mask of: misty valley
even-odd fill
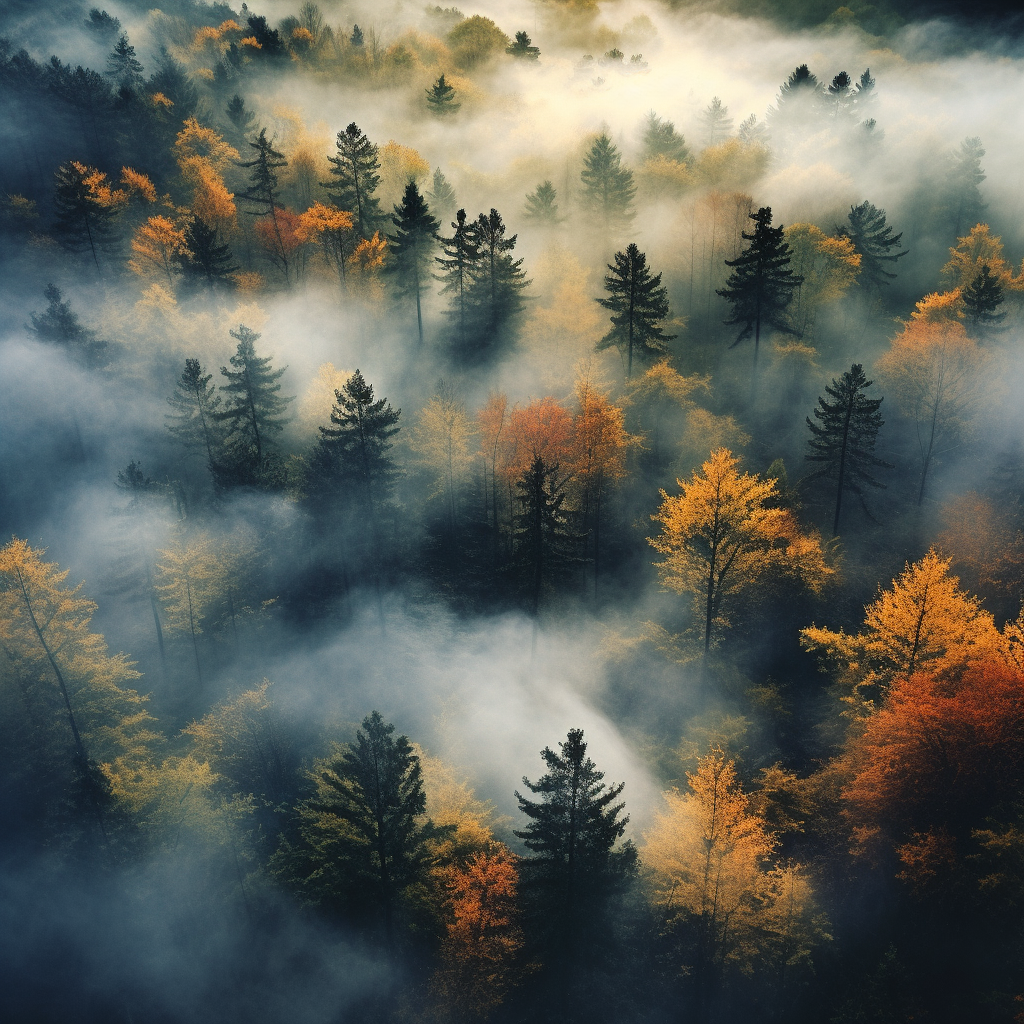
[[[1020,1024],[1024,1019],[1024,125],[1024,21],[998,7],[931,0],[476,0],[447,8],[414,0],[165,0],[7,0],[0,9],[0,961],[3,1019],[34,1024],[681,1022],[685,1024]]]

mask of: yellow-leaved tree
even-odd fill
[[[316,244],[325,263],[337,273],[341,284],[345,285],[347,263],[354,252],[357,242],[353,229],[354,220],[351,213],[316,202],[298,216],[295,235],[300,243],[312,242]]]
[[[861,256],[856,251],[851,238],[840,236],[836,237],[828,236],[814,224],[800,223],[789,226],[784,233],[792,254],[790,268],[804,280],[797,290],[793,311],[794,320],[804,340],[813,340],[816,320],[821,308],[841,299],[855,282],[860,272]]]
[[[943,282],[952,289],[965,290],[981,274],[983,266],[987,266],[991,274],[1004,289],[1024,291],[1024,267],[1019,275],[1015,276],[1012,268],[1003,255],[1004,247],[1000,236],[993,235],[988,224],[980,223],[973,227],[967,235],[958,239],[955,247],[950,248],[950,259],[942,269]]]
[[[131,241],[132,256],[128,265],[133,272],[143,278],[155,273],[166,277],[169,285],[173,288],[173,279],[172,270],[176,256],[186,251],[185,233],[174,221],[164,215],[156,215],[149,218],[138,227]]]

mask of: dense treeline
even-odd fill
[[[1004,251],[1007,217],[986,192],[981,138],[948,144],[885,210],[872,188],[893,154],[883,126],[885,75],[783,71],[772,106],[740,120],[714,95],[686,122],[641,109],[573,137],[503,175],[474,170],[461,148],[508,154],[478,128],[499,107],[497,83],[562,60],[572,96],[589,96],[671,59],[646,14],[612,33],[587,3],[554,3],[533,32],[433,6],[399,29],[356,24],[309,1],[287,18],[183,1],[139,19],[83,10],[79,32],[102,61],[92,69],[0,39],[2,260],[21,302],[4,346],[61,390],[45,421],[27,412],[3,458],[0,566],[0,857],[14,908],[35,907],[44,892],[136,925],[146,898],[168,915],[156,947],[219,965],[188,1005],[152,969],[105,974],[67,957],[58,987],[43,983],[39,950],[93,944],[88,912],[12,947],[5,985],[24,1020],[344,1019],[356,1013],[390,1021],[649,1020],[835,1022],[1017,1020],[1024,983],[1019,961],[1024,719],[1024,499],[1016,387],[1024,273]],[[440,623],[492,633],[526,621],[531,679],[549,634],[593,637],[604,682],[589,698],[617,727],[655,797],[606,774],[604,738],[581,722],[539,738],[541,763],[518,781],[515,765],[491,765],[472,783],[446,725],[459,711],[425,694],[405,636],[415,622]],[[828,214],[780,224],[788,180],[821,148],[840,182]],[[405,143],[376,136],[360,90],[429,125],[433,162]],[[786,5],[776,16],[850,31],[893,32],[895,15]],[[331,107],[329,129],[277,101],[287,91],[336,86],[352,108]],[[406,672],[392,707],[371,695],[373,673]],[[311,648],[326,652],[316,671],[297,667]]]

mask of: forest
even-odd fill
[[[447,8],[414,0],[164,0],[7,0],[0,9],[0,977],[5,1020],[50,1024],[683,1022],[687,1024],[1020,1024],[1024,1019],[1024,531],[1024,24],[994,3],[804,0],[469,0]]]

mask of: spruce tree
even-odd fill
[[[349,41],[352,46],[358,48],[362,48],[364,44],[364,35],[360,27],[358,24],[354,24],[353,30],[350,36]]]
[[[689,155],[684,136],[678,133],[673,122],[661,118],[652,110],[646,116],[643,122],[641,135],[644,159],[648,160],[663,157],[683,163]]]
[[[636,870],[637,854],[631,842],[618,845],[630,817],[621,815],[625,805],[619,799],[625,784],[608,786],[588,753],[582,729],[571,729],[557,753],[547,747],[540,753],[547,771],[535,784],[523,777],[524,786],[540,800],[534,800],[515,792],[520,811],[530,819],[525,829],[514,831],[530,852],[521,862],[522,889],[527,915],[544,964],[556,973],[555,984],[564,991],[571,987],[575,973],[586,956],[587,948],[611,925],[605,916],[610,899],[620,892]]]
[[[219,243],[217,231],[208,225],[199,217],[194,215],[185,229],[185,247],[177,252],[175,257],[186,289],[229,289],[234,286],[230,276],[239,269],[233,262],[233,257],[227,242]]]
[[[107,74],[115,83],[119,89],[135,90],[143,83],[143,66],[136,56],[135,48],[130,44],[127,33],[122,33],[107,59]]]
[[[947,157],[947,174],[943,197],[943,206],[948,225],[955,237],[959,238],[982,220],[986,207],[979,186],[987,177],[981,167],[981,161],[986,152],[979,137],[970,137],[963,140],[958,150]]]
[[[537,186],[536,192],[527,195],[524,215],[527,219],[541,223],[552,225],[557,224],[560,220],[558,212],[557,193],[550,180],[546,180]]]
[[[871,75],[869,67],[862,74],[854,90],[853,100],[855,109],[860,117],[865,116],[871,108],[876,98],[876,81]]]
[[[72,161],[59,166],[55,173],[54,206],[56,217],[53,230],[60,244],[67,250],[77,253],[89,251],[96,267],[100,271],[99,252],[113,243],[115,209],[95,195],[87,182],[90,169],[79,163]]]
[[[239,94],[234,94],[224,110],[232,124],[239,133],[245,134],[250,130],[255,120],[255,115],[246,108],[245,101]]]
[[[289,267],[286,249],[283,242],[277,212],[285,207],[278,199],[279,191],[276,170],[287,165],[287,161],[282,154],[274,149],[271,141],[266,138],[266,129],[262,128],[258,136],[248,145],[255,151],[255,159],[238,165],[250,171],[248,188],[237,196],[251,204],[250,215],[257,217],[271,217],[284,277],[288,279]]]
[[[439,223],[431,214],[415,182],[409,182],[406,187],[402,204],[394,207],[395,211],[392,221],[396,228],[396,232],[388,237],[390,259],[386,269],[395,278],[398,295],[415,297],[419,345],[423,345],[423,329],[421,303],[421,294],[428,277],[431,255]]]
[[[121,21],[104,10],[93,8],[89,11],[89,17],[84,23],[85,27],[101,38],[109,38],[119,33],[121,28]]]
[[[769,108],[767,119],[767,126],[774,136],[786,142],[792,133],[810,125],[819,108],[822,96],[822,88],[815,75],[810,72],[809,67],[805,64],[797,67],[788,77],[781,87],[780,92],[773,107]]]
[[[742,327],[732,348],[748,338],[754,336],[754,369],[756,373],[761,331],[766,328],[790,334],[798,334],[786,315],[794,289],[803,283],[803,278],[795,275],[789,267],[791,256],[782,225],[773,229],[771,208],[765,207],[748,216],[756,223],[753,233],[742,232],[742,238],[751,243],[736,260],[725,260],[727,266],[734,268],[723,289],[716,289],[717,293],[732,304],[732,314],[725,324]]]
[[[62,346],[85,363],[95,365],[101,361],[107,343],[98,339],[95,332],[83,326],[78,315],[73,311],[69,302],[65,301],[59,288],[51,283],[44,288],[44,295],[48,301],[47,309],[42,314],[30,313],[31,330],[41,341]]]
[[[222,401],[212,385],[213,374],[204,374],[200,361],[193,358],[186,358],[183,372],[177,381],[175,390],[168,399],[172,412],[167,415],[169,433],[188,453],[205,452],[207,465],[212,474],[216,470],[220,440],[218,418]]]
[[[435,257],[435,262],[441,267],[442,273],[434,275],[435,279],[444,283],[440,294],[450,298],[449,315],[455,328],[455,350],[463,354],[468,351],[472,324],[470,294],[473,272],[480,258],[479,248],[474,222],[468,221],[464,210],[458,210],[455,222],[450,222],[454,233],[449,237],[440,237],[443,255]]]
[[[892,226],[887,225],[885,212],[866,201],[857,206],[852,206],[848,219],[848,226],[837,226],[837,232],[851,240],[857,253],[861,256],[861,265],[858,283],[861,287],[877,292],[897,275],[886,270],[884,264],[894,264],[910,251],[897,252],[903,234],[892,235]]]
[[[997,325],[1005,319],[1005,311],[998,311],[1003,302],[1003,290],[998,278],[992,275],[988,264],[983,264],[980,271],[962,293],[965,317],[972,327],[981,328]]]
[[[369,239],[382,221],[383,216],[379,208],[379,200],[373,196],[379,184],[379,170],[378,147],[370,142],[353,121],[343,132],[338,133],[336,142],[337,156],[328,158],[331,166],[332,181],[321,183],[335,205],[353,215],[356,230],[361,238]]]
[[[631,206],[636,194],[632,172],[621,166],[621,155],[605,131],[593,143],[584,160],[584,168],[581,173],[584,200],[592,208],[600,213],[605,231],[628,224],[634,214]]]
[[[236,353],[229,359],[233,370],[221,366],[221,373],[227,382],[219,388],[224,397],[224,408],[214,413],[212,418],[224,428],[223,458],[218,461],[218,474],[223,484],[268,485],[274,483],[275,436],[283,430],[286,408],[293,398],[280,396],[280,379],[288,367],[273,370],[271,357],[259,357],[256,353],[255,344],[261,336],[243,325],[229,334],[238,341]]]
[[[879,412],[883,399],[871,399],[865,394],[874,382],[866,379],[862,365],[854,364],[851,369],[825,387],[829,398],[819,397],[813,416],[821,425],[805,418],[812,435],[808,443],[810,451],[804,458],[821,466],[807,477],[808,481],[821,478],[835,479],[836,495],[832,536],[838,535],[843,495],[846,491],[859,495],[863,504],[862,485],[884,488],[869,472],[874,468],[894,468],[874,455],[878,432],[884,424]]]
[[[444,117],[452,115],[460,109],[461,104],[455,101],[455,89],[447,83],[445,75],[442,73],[430,89],[426,89],[426,97],[429,108],[434,115]]]
[[[532,41],[528,34],[524,31],[517,31],[514,42],[506,48],[506,54],[510,55],[518,59],[533,61],[537,61],[540,55],[540,51],[538,47],[532,45]]]
[[[434,169],[431,188],[426,195],[430,208],[436,216],[446,219],[454,214],[456,207],[456,197],[453,189],[439,167]]]
[[[661,284],[662,274],[652,276],[646,262],[646,256],[631,242],[624,252],[614,253],[614,264],[607,265],[611,273],[605,276],[605,288],[610,296],[595,300],[611,312],[612,329],[596,344],[598,352],[615,345],[626,363],[626,380],[631,380],[634,355],[638,358],[649,360],[668,353],[667,342],[675,336],[663,334],[660,324],[669,314],[668,290]]]
[[[699,118],[704,130],[704,143],[707,148],[723,141],[731,135],[734,123],[733,118],[729,116],[728,109],[716,95]]]

